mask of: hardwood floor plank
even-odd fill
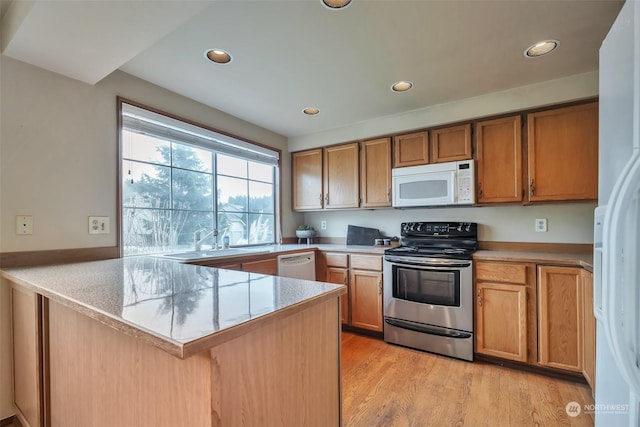
[[[388,344],[378,339],[344,332],[342,341],[343,413],[344,425],[353,427],[466,426],[593,426],[593,415],[583,413],[574,418],[568,416],[565,410],[567,403],[574,401],[583,406],[593,403],[590,389],[584,385],[480,362],[471,363]]]

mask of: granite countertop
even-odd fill
[[[525,251],[505,250],[480,250],[475,252],[473,256],[474,260],[505,261],[533,262],[535,263],[561,265],[581,267],[588,271],[593,272],[593,254],[589,253],[562,253],[540,252]]]
[[[143,256],[82,263],[1,270],[3,277],[123,332],[162,349],[175,356],[183,359],[206,350],[243,334],[274,316],[284,316],[346,293],[345,286],[325,283],[191,265],[165,259]]]

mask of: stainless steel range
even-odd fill
[[[401,224],[401,246],[386,250],[384,257],[384,340],[388,342],[470,361],[473,361],[473,271],[472,254],[477,248],[477,224],[452,222],[412,222]]]

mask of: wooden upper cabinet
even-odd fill
[[[472,158],[471,139],[471,124],[435,129],[430,131],[431,137],[431,163],[449,162],[452,161],[467,160]]]
[[[522,174],[522,153],[521,116],[503,118],[476,123],[477,195],[477,203],[521,202],[523,197]]]
[[[312,150],[294,153],[292,155],[292,166],[293,210],[309,210],[322,209],[324,196],[323,191],[323,179],[322,148]]]
[[[325,192],[324,207],[328,209],[345,208],[359,208],[359,142],[336,146],[328,147],[324,148],[324,186]]]
[[[391,206],[391,189],[392,185],[391,176],[391,142],[390,138],[379,139],[361,142],[361,170],[360,174],[361,186],[361,202],[360,206],[364,208],[381,207],[387,207]]]
[[[581,372],[583,368],[583,330],[584,326],[583,309],[583,286],[581,269],[572,267],[538,266],[538,325],[539,337],[538,344],[540,365],[550,367]]]
[[[394,153],[394,159],[393,166],[394,168],[427,164],[429,163],[428,132],[422,132],[400,135],[393,137]]]
[[[597,189],[598,171],[598,102],[528,114],[528,201],[575,200],[596,200],[598,195]]]

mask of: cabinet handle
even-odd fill
[[[389,187],[387,195],[387,201],[390,202],[391,202],[391,190]]]
[[[482,305],[482,299],[481,290],[478,290],[477,292],[478,302],[478,306],[481,307]]]
[[[328,205],[329,203],[329,195],[330,194],[326,193],[325,198],[325,205]]]
[[[534,196],[535,194],[535,186],[534,179],[530,179],[530,196]]]
[[[478,198],[481,199],[482,199],[483,195],[482,184],[480,181],[478,184]]]
[[[323,198],[322,192],[319,196],[319,199],[322,204]]]
[[[382,295],[382,281],[380,278],[378,281],[378,294],[381,295]]]

